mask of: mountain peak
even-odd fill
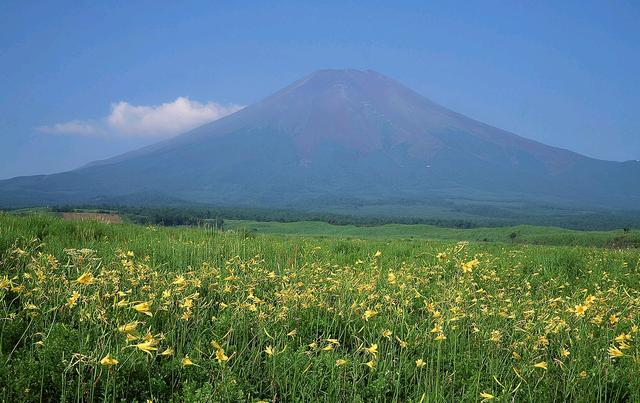
[[[362,91],[368,88],[373,88],[380,85],[381,82],[392,82],[392,80],[385,76],[372,70],[342,69],[322,69],[314,72],[293,83],[274,95],[290,94],[294,91],[303,91],[307,93],[311,93],[320,94],[325,91],[339,87],[348,87],[354,90]]]

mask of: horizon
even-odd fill
[[[0,84],[5,89],[0,96],[0,179],[65,171],[169,138],[253,104],[300,78],[328,66],[376,71],[397,81],[450,110],[529,139],[599,159],[621,161],[640,159],[640,118],[635,114],[640,98],[635,72],[640,70],[640,35],[634,22],[640,14],[640,7],[632,4],[561,4],[467,6],[462,9],[441,3],[418,7],[413,3],[392,9],[376,2],[365,9],[354,3],[316,7],[284,3],[272,7],[254,4],[251,9],[228,5],[216,6],[198,4],[198,15],[186,8],[169,5],[156,6],[153,13],[144,13],[144,3],[129,5],[94,5],[69,3],[63,7],[56,5],[5,4],[0,6],[0,51],[7,62],[0,69]],[[384,31],[372,32],[372,25],[390,21]],[[177,26],[174,35],[163,29],[170,24]],[[283,21],[279,29],[269,23]],[[261,59],[259,67],[250,61]]]

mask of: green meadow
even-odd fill
[[[524,225],[508,227],[459,229],[417,224],[391,224],[376,226],[334,225],[323,222],[308,221],[290,222],[264,222],[241,220],[225,220],[225,228],[263,234],[276,234],[281,235],[344,238],[383,239],[407,239],[416,238],[436,240],[490,242],[547,245],[584,246],[617,248],[626,247],[640,247],[640,231],[636,230],[594,231],[582,231],[551,227],[534,226]]]
[[[64,221],[51,215],[0,215],[0,401],[47,401],[260,402],[324,401],[383,402],[578,401],[615,402],[640,401],[640,333],[640,252],[637,248],[638,231],[583,232],[525,226],[505,228],[457,230],[426,226],[387,225],[380,227],[333,226],[316,222],[270,223],[225,220],[225,230]]]

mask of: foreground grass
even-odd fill
[[[622,230],[610,231],[581,231],[558,228],[523,225],[512,227],[458,229],[416,224],[415,225],[393,224],[366,227],[349,225],[332,225],[327,223],[310,221],[290,222],[264,222],[240,220],[225,220],[225,228],[265,234],[293,235],[364,238],[391,239],[422,238],[422,239],[467,241],[567,246],[585,246],[614,248],[633,247],[640,248],[640,231],[634,230],[627,232]]]
[[[0,401],[74,400],[143,401],[412,401],[640,401],[639,354],[637,346],[640,300],[640,251],[435,241],[248,236],[241,233],[72,222],[42,216],[18,217],[0,214]]]

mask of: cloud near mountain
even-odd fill
[[[102,119],[95,121],[74,120],[67,122],[37,127],[37,130],[45,133],[67,135],[150,137],[163,138],[171,137],[207,123],[211,122],[242,109],[241,105],[229,104],[225,105],[210,101],[206,103],[191,100],[187,97],[178,97],[174,101],[151,106],[135,105],[122,101],[112,104],[110,114]]]

